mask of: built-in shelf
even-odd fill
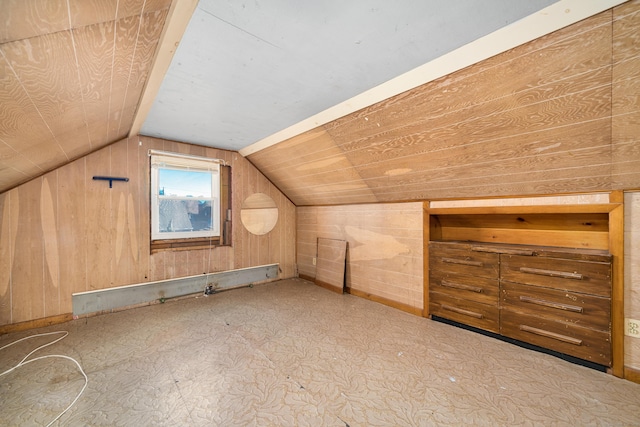
[[[501,199],[495,199],[495,205],[489,206],[491,199],[481,200],[476,207],[472,201],[465,201],[465,206],[447,206],[439,201],[438,207],[430,207],[429,201],[424,204],[424,250],[425,262],[424,315],[429,317],[429,241],[472,241],[477,243],[549,246],[571,250],[590,251],[612,254],[611,319],[612,362],[610,372],[622,378],[624,371],[624,323],[623,310],[624,306],[623,253],[623,192],[612,192],[608,195],[609,203],[602,203],[602,193],[595,197],[596,203],[570,204],[528,204],[528,198],[519,199],[522,203],[500,206]],[[563,196],[555,196],[558,201]]]

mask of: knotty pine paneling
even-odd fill
[[[630,192],[625,194],[624,202],[625,206],[625,227],[624,238],[625,242],[624,253],[624,262],[625,274],[624,285],[625,289],[624,296],[624,314],[625,318],[636,319],[640,319],[640,257],[636,254],[640,253],[640,192]],[[640,338],[624,336],[625,360],[625,365],[634,369],[640,370]]]
[[[316,270],[312,260],[316,255],[318,238],[344,240],[348,241],[347,262],[347,287],[362,294],[378,297],[409,307],[421,310],[423,303],[423,256],[422,203],[349,205],[325,207],[297,207],[297,258],[299,274],[311,278],[315,278]]]
[[[304,206],[472,197],[587,192],[615,189],[614,158],[620,158],[620,170],[639,157],[630,144],[617,146],[615,123],[612,119],[614,101],[612,61],[615,55],[628,59],[632,40],[620,41],[638,33],[621,22],[618,39],[613,40],[614,11],[609,10],[459,71],[341,118],[303,134],[250,155],[250,159],[299,206]],[[623,5],[628,16],[637,17],[638,1]],[[626,106],[638,104],[627,100]]]
[[[147,137],[133,137],[110,145],[0,195],[0,324],[11,324],[72,312],[71,294],[77,292],[274,263],[280,263],[280,277],[295,277],[296,207],[249,162],[237,153]],[[148,152],[150,148],[224,159],[232,168],[233,246],[150,254],[149,228],[149,163]],[[256,192],[264,192],[273,198],[279,210],[279,220],[274,230],[263,236],[250,235],[243,229],[240,218],[240,207],[244,199]],[[129,182],[114,182],[110,189],[108,182],[92,180],[95,175],[129,177]]]
[[[50,0],[1,1],[0,14],[7,25],[0,29],[0,137],[4,143],[0,153],[0,191],[6,190],[116,141],[128,135],[170,6],[170,0]]]

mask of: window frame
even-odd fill
[[[153,150],[149,150],[150,164],[150,231],[151,253],[166,250],[177,250],[204,249],[220,245],[230,245],[231,239],[231,220],[230,167],[225,164],[224,160]],[[162,198],[159,194],[159,169],[170,169],[213,172],[212,177],[211,211],[212,223],[212,230],[206,230],[201,233],[190,234],[194,232],[178,232],[171,234],[165,238],[166,233],[159,233],[159,202]],[[175,197],[174,200],[187,200],[187,197]],[[195,197],[194,200],[201,200],[201,197]]]

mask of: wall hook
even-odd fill
[[[130,178],[122,177],[118,177],[98,176],[93,176],[93,180],[104,180],[109,181],[109,188],[112,188],[112,182],[115,181],[121,181],[128,182]]]

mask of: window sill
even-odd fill
[[[216,237],[193,238],[181,239],[152,240],[150,246],[152,254],[164,251],[181,251],[188,250],[211,249],[217,246],[221,246],[220,241],[220,237],[216,236]]]

